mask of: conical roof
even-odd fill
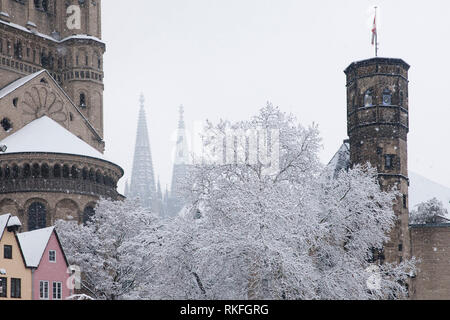
[[[15,153],[32,153],[36,152],[43,153],[57,153],[78,155],[91,157],[105,160],[103,154],[76,136],[52,119],[46,116],[40,118],[31,122],[13,134],[4,139],[0,143],[7,146],[6,154]]]

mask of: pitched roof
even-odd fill
[[[56,227],[51,227],[28,232],[17,234],[17,237],[19,241],[23,254],[27,267],[31,267],[36,268],[39,266],[41,259],[49,241],[51,235]]]
[[[337,177],[337,175],[340,171],[344,169],[344,170],[348,168],[350,163],[350,149],[349,144],[348,142],[344,142],[336,153],[330,161],[326,167],[328,169],[333,173],[333,177]]]
[[[16,216],[10,216],[10,218],[7,224],[7,227],[13,227],[18,226],[18,227],[22,226],[22,225],[18,217]]]
[[[0,99],[1,99],[32,80],[42,74],[47,74],[49,79],[57,86],[69,101],[77,112],[83,119],[89,128],[99,140],[103,140],[97,131],[92,125],[89,121],[74,103],[71,98],[67,94],[50,74],[46,69],[42,69],[42,70],[19,79],[13,82],[0,90]]]
[[[11,215],[9,214],[5,214],[0,216],[0,241],[1,239],[4,231],[7,226],[9,219]]]
[[[46,71],[45,69],[42,70],[24,77],[17,80],[8,85],[2,89],[0,91],[0,99],[22,86],[33,79]]]
[[[12,134],[0,142],[8,147],[5,154],[16,153],[33,153],[37,152],[48,153],[57,153],[78,155],[96,158],[104,160],[104,155],[76,136],[52,119],[46,116],[44,116],[31,122],[16,132]]]

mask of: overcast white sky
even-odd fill
[[[105,94],[104,99],[106,156],[124,168],[125,176],[118,187],[121,192],[125,181],[131,175],[140,93],[145,95],[150,138],[155,172],[159,175],[163,186],[170,183],[172,163],[173,135],[177,125],[179,104],[184,104],[187,127],[192,128],[193,122],[223,118],[235,120],[248,118],[269,101],[286,111],[294,113],[305,126],[313,122],[319,123],[323,139],[322,162],[327,163],[346,137],[346,94],[344,69],[353,61],[374,56],[370,31],[374,5],[378,5],[380,12],[379,30],[380,56],[401,58],[411,65],[409,93],[410,100],[409,169],[450,187],[450,77],[450,0],[410,1],[321,0],[315,1],[285,0],[138,0],[116,1],[108,0],[102,2],[103,38],[107,46],[105,57]]]

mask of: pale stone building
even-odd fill
[[[6,153],[0,154],[0,212],[16,214],[23,223],[25,231],[52,225],[58,218],[71,219],[81,222],[89,218],[99,197],[118,199],[122,197],[116,190],[117,182],[123,175],[123,169],[104,158],[103,121],[103,57],[105,46],[101,39],[101,0],[90,1],[30,0],[0,0],[0,143],[7,146]],[[75,19],[76,24],[68,23],[68,19]]]

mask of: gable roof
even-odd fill
[[[68,100],[75,110],[82,118],[88,127],[94,134],[98,140],[103,140],[103,139],[89,121],[75,104],[72,100],[56,81],[50,74],[46,69],[42,69],[42,70],[19,79],[13,82],[0,90],[0,100],[6,96],[42,74],[46,74],[50,80],[61,92]]]
[[[9,219],[11,215],[9,214],[5,214],[0,216],[0,241],[2,237],[5,229],[7,226]]]
[[[327,165],[326,168],[332,172],[333,173],[333,177],[336,178],[338,174],[341,170],[345,170],[349,168],[350,162],[350,151],[349,142],[345,141]]]
[[[5,154],[16,153],[59,153],[86,156],[104,160],[103,154],[73,134],[54,120],[46,116],[44,116],[31,122],[16,132],[1,141],[0,142],[8,147]]]
[[[50,239],[50,237],[56,227],[51,227],[28,232],[18,234],[17,237],[19,241],[27,267],[37,268],[39,265],[44,252]]]
[[[33,79],[45,72],[46,72],[45,68],[44,70],[42,70],[19,79],[13,82],[2,89],[0,91],[0,99],[4,97],[15,90],[19,88]]]

